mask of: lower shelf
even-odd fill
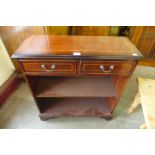
[[[47,119],[51,117],[68,116],[88,116],[105,117],[110,117],[112,116],[110,112],[109,106],[107,100],[108,99],[96,98],[57,98],[39,98],[38,100],[39,106],[41,109],[40,117],[43,119]]]
[[[36,98],[37,97],[61,97],[93,97],[116,97],[118,94],[112,79],[110,76],[106,76],[104,77],[61,77],[40,77],[39,81],[34,85],[38,86],[35,93]]]

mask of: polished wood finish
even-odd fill
[[[23,62],[22,60],[22,65],[25,72],[45,72],[50,74],[54,73],[53,74],[57,73],[64,74],[76,73],[76,61],[72,60],[24,60]],[[53,64],[54,66],[54,67],[52,70],[51,68]],[[46,66],[44,67],[46,68],[42,68],[42,65]]]
[[[19,46],[28,36],[33,35],[68,35],[70,33],[69,30],[69,26],[0,26],[0,35],[9,54],[11,56],[14,52]],[[13,60],[13,62],[19,74],[21,71],[17,61],[15,60]]]
[[[106,76],[106,77],[63,77],[52,77],[54,78],[48,77],[41,77],[38,83],[38,87],[35,94],[36,94],[37,97],[102,97],[117,96],[117,92],[115,88],[112,80],[110,76]]]
[[[142,54],[138,50],[126,37],[84,36],[44,36],[40,35],[38,36],[31,36],[26,39],[13,55],[13,58],[17,58],[26,81],[35,100],[42,120],[45,120],[52,117],[63,116],[97,116],[111,119],[112,113],[122,93],[126,83],[134,70],[138,61],[143,58]]]
[[[120,37],[114,36],[116,37],[106,36],[59,36],[39,35],[37,36],[35,35],[28,37],[12,56],[14,58],[60,58],[67,59],[71,58],[75,59],[82,58],[89,59],[93,58],[100,59],[133,59],[137,60],[142,58],[143,56],[142,55],[136,47],[131,43],[127,37]]]
[[[133,68],[133,67],[135,64],[135,62],[125,61],[126,62],[122,61],[81,61],[81,69],[80,73],[85,74],[106,74],[110,75],[115,74],[121,75],[119,74],[130,74],[132,72]],[[104,66],[104,70],[103,70],[99,67]]]
[[[112,118],[108,104],[107,99],[101,98],[63,98],[59,99],[57,98],[55,99],[51,98],[53,99],[43,99],[45,100],[39,99],[38,102],[42,107],[42,110],[40,114],[41,119],[44,120],[45,120],[51,117],[70,116],[90,116]]]
[[[132,61],[103,61],[85,60],[79,61],[81,60],[50,60],[44,59],[40,60],[36,59],[37,60],[20,60],[22,64],[24,71],[27,74],[33,75],[34,71],[36,75],[37,74],[43,74],[45,73],[51,75],[55,75],[55,73],[62,75],[67,74],[69,75],[74,73],[91,75],[95,74],[99,74],[101,75],[105,74],[107,75],[118,74],[126,75],[131,73],[133,69],[133,66],[135,66],[136,62]],[[52,64],[53,65],[55,65],[55,69],[51,69]],[[99,67],[103,66],[104,68],[104,70],[103,70]],[[45,68],[42,68],[42,65],[45,65]]]

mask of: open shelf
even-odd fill
[[[36,97],[113,97],[118,95],[113,82],[110,76],[106,76],[104,77],[61,77],[40,77],[40,79],[36,84],[37,88],[36,93],[35,92]]]
[[[103,98],[38,98],[37,101],[38,99],[39,106],[41,110],[40,117],[42,118],[46,118],[62,116],[92,116],[107,117],[111,117],[111,115],[107,99]]]

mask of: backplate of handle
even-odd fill
[[[101,71],[105,73],[109,73],[114,69],[114,65],[110,65],[109,68],[109,70],[105,70],[105,66],[104,65],[100,65],[99,67]]]
[[[50,69],[47,68],[46,65],[42,64],[41,67],[44,71],[51,72],[53,72],[56,67],[56,65],[54,64],[51,65]]]

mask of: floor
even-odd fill
[[[155,68],[151,67],[146,67],[138,66],[134,72],[134,73],[129,81],[123,94],[113,114],[113,119],[109,121],[106,120],[101,118],[79,117],[68,117],[56,118],[45,121],[41,121],[38,116],[38,111],[36,107],[33,99],[25,83],[21,83],[18,88],[7,100],[5,104],[1,107],[0,112],[0,128],[9,128],[20,129],[24,128],[28,129],[28,128],[32,129],[35,128],[39,129],[43,128],[50,129],[59,129],[61,128],[66,129],[73,128],[84,129],[82,128],[91,129],[137,129],[144,121],[142,110],[140,106],[139,107],[133,114],[129,115],[128,115],[127,111],[129,106],[133,99],[137,91],[136,77],[140,77],[149,78],[155,79]]]

